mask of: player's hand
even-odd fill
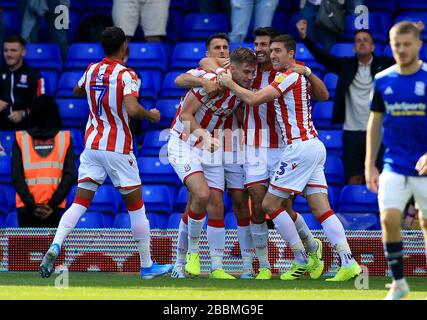
[[[160,121],[161,117],[160,111],[158,109],[154,108],[149,110],[150,116],[149,121],[153,123],[155,123],[159,121]]]
[[[425,25],[424,25],[423,21],[419,20],[421,21],[417,21],[415,24],[415,25],[421,32],[425,29]]]
[[[8,104],[6,101],[0,100],[0,112],[7,108]]]
[[[222,72],[218,77],[219,83],[223,86],[230,88],[233,82],[232,78],[231,73],[228,69],[226,72]]]
[[[365,167],[365,177],[367,188],[371,191],[375,193],[378,193],[379,177],[379,173],[378,169],[374,166],[370,166],[372,167]]]
[[[219,84],[213,81],[207,80],[205,81],[204,82],[203,89],[206,93],[208,97],[212,97],[217,95],[220,89],[220,88]]]
[[[224,69],[228,69],[230,66],[230,58],[227,58],[227,60],[226,58],[222,64],[222,66]]]
[[[37,206],[33,213],[34,215],[35,216],[40,219],[45,219],[45,215],[46,215],[45,211],[42,206]]]
[[[11,122],[17,123],[21,122],[24,117],[23,111],[19,110],[21,111],[12,111],[8,117]]]
[[[307,35],[307,20],[303,19],[301,19],[296,23],[296,27],[299,34],[301,38],[301,39],[305,39]]]
[[[415,168],[420,176],[423,175],[427,175],[427,153],[423,155],[418,161]]]
[[[292,71],[297,73],[303,75],[306,73],[307,69],[305,66],[295,63],[290,63],[287,67],[286,69],[289,71]]]

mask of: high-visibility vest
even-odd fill
[[[33,140],[27,131],[17,131],[15,135],[18,144],[21,150],[22,156],[22,160],[25,178],[27,184],[30,192],[33,196],[36,204],[47,204],[58,187],[61,181],[66,154],[70,144],[70,135],[69,131],[61,131],[55,136],[53,149],[47,157],[40,156],[35,150]],[[16,194],[16,208],[25,207],[25,205],[18,194]],[[65,198],[58,207],[65,208],[66,202]]]

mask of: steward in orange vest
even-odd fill
[[[17,192],[16,197],[16,206],[18,210],[19,227],[57,227],[61,216],[61,211],[65,208],[67,195],[77,180],[74,157],[74,152],[69,131],[60,131],[60,118],[58,106],[53,98],[43,94],[35,100],[30,116],[30,129],[26,131],[18,131],[15,135],[15,141],[12,156],[12,177]]]

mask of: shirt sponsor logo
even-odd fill
[[[425,83],[421,81],[417,81],[416,83],[415,81],[415,88],[414,93],[419,96],[424,96],[425,94]]]
[[[388,113],[394,116],[425,116],[426,114],[426,104],[424,103],[407,103],[405,102],[401,103],[395,102],[397,103],[389,103],[385,102],[386,109]]]
[[[387,87],[384,92],[384,95],[390,95],[394,93],[391,87]]]
[[[280,73],[278,74],[277,74],[274,80],[275,82],[280,83],[286,78],[286,75],[285,75],[281,73]]]

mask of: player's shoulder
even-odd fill
[[[382,79],[386,79],[392,77],[396,77],[398,76],[397,69],[397,65],[395,64],[391,66],[384,70],[383,70],[375,75],[375,80],[378,81]]]
[[[279,83],[283,82],[285,79],[289,79],[293,80],[297,78],[299,74],[295,72],[288,70],[284,70],[280,71],[276,71],[278,72],[275,74],[274,82]]]
[[[422,62],[421,68],[420,71],[424,73],[427,73],[427,64],[426,62]]]

